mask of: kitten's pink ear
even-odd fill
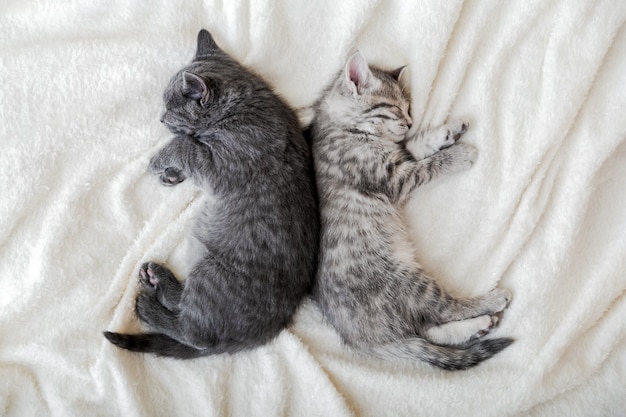
[[[208,100],[209,94],[209,89],[208,82],[201,77],[195,74],[184,71],[183,74],[183,94],[184,96],[194,100],[200,100],[204,103]]]
[[[345,72],[346,79],[348,86],[353,93],[354,94],[360,94],[368,85],[372,76],[372,74],[366,61],[358,50],[348,61],[346,65]]]

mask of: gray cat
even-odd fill
[[[467,170],[476,159],[476,150],[469,145],[456,142],[467,129],[467,123],[457,122],[425,132],[412,133],[409,112],[409,96],[402,80],[403,68],[389,72],[369,66],[360,54],[356,53],[316,105],[316,116],[312,127],[313,153],[320,209],[321,235],[319,269],[313,291],[323,313],[347,344],[361,352],[382,358],[420,359],[448,370],[466,369],[492,356],[512,343],[510,338],[482,339],[497,321],[496,314],[505,308],[512,296],[508,290],[495,289],[483,296],[466,300],[454,298],[435,281],[426,275],[416,260],[407,229],[401,218],[401,210],[414,189],[440,175]]]
[[[136,302],[136,315],[151,328],[151,333],[134,335],[105,332],[106,338],[118,346],[129,350],[179,358],[190,358],[221,353],[231,353],[256,347],[273,339],[290,321],[295,310],[310,287],[317,261],[318,239],[318,215],[310,154],[294,112],[274,94],[264,81],[236,62],[218,47],[208,32],[203,30],[199,32],[196,56],[193,62],[174,76],[164,94],[166,110],[161,120],[177,135],[150,161],[149,169],[166,185],[175,185],[188,178],[204,190],[211,191],[216,201],[203,208],[192,232],[201,255],[195,263],[189,276],[181,283],[167,268],[154,262],[144,263],[139,272],[140,290]]]

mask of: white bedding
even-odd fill
[[[271,1],[127,1],[3,0],[0,7],[0,167],[2,171],[0,209],[0,415],[11,416],[554,416],[626,416],[626,67],[626,2],[620,1]],[[426,128],[456,117],[472,122],[464,140],[478,147],[479,159],[470,171],[436,181],[416,192],[407,212],[418,252],[426,269],[460,296],[478,295],[497,285],[511,289],[514,299],[493,336],[513,336],[517,341],[499,355],[468,371],[451,373],[420,363],[391,363],[360,357],[344,347],[310,300],[304,303],[292,327],[267,346],[251,352],[182,362],[119,350],[103,339],[102,330],[138,330],[133,310],[138,268],[148,258],[168,262],[176,271],[184,272],[184,235],[202,198],[190,182],[166,189],[145,171],[149,158],[171,136],[159,122],[162,92],[168,79],[193,57],[198,29],[207,28],[224,49],[265,77],[295,108],[309,107],[352,51],[359,49],[370,62],[391,68],[409,64],[415,122]]]

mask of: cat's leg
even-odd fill
[[[151,330],[165,334],[180,341],[182,338],[178,321],[178,315],[165,307],[157,298],[155,292],[143,291],[137,295],[135,309],[136,313],[140,320],[147,324]]]
[[[414,293],[414,304],[410,307],[414,316],[423,318],[422,335],[432,326],[438,326],[449,322],[465,320],[485,315],[492,316],[504,310],[511,299],[511,292],[505,289],[495,288],[486,294],[476,297],[467,299],[457,298],[451,294],[436,281],[432,279],[421,270],[416,270],[411,281],[412,289],[408,290]]]
[[[492,316],[504,310],[511,299],[511,295],[510,291],[500,288],[496,288],[484,295],[469,299],[458,299],[448,295],[438,308],[437,315],[441,323],[468,319],[484,315]]]
[[[465,343],[472,339],[478,338],[487,334],[494,327],[498,320],[497,316],[482,315],[478,317],[457,321],[453,321],[429,328],[425,333],[426,339],[438,345],[460,345]]]
[[[412,191],[417,187],[426,184],[439,176],[469,169],[473,164],[476,158],[477,154],[476,150],[473,146],[462,143],[457,143],[438,152],[433,155],[424,159],[416,161],[413,160],[402,163],[389,170],[394,173],[387,181],[388,186],[387,189],[391,197],[400,204],[404,204],[408,199]]]
[[[410,132],[406,139],[406,148],[416,160],[421,160],[426,158],[445,148],[449,147],[456,143],[467,130],[469,126],[468,122],[460,121],[456,121],[438,127],[433,129],[422,131],[415,133]]]
[[[180,135],[175,137],[168,143],[155,155],[150,159],[149,168],[150,172],[158,176],[162,184],[171,186],[179,183],[192,176],[200,170],[206,169],[211,158],[210,152],[206,145],[189,136]]]
[[[415,188],[425,184],[442,175],[465,170],[470,168],[473,164],[476,158],[477,153],[474,147],[462,143],[458,143],[450,147],[442,150],[427,158],[417,161],[398,158],[390,158],[386,161],[385,170],[389,175],[385,179],[385,190],[393,201],[397,204],[401,205],[405,203]]]
[[[477,155],[477,151],[473,146],[462,143],[456,143],[450,147],[442,149],[431,156],[421,160],[417,161],[415,170],[418,178],[418,185],[422,185],[442,175],[464,171],[470,168],[476,159]]]
[[[184,164],[180,157],[181,142],[178,137],[173,139],[155,155],[151,159],[148,167],[150,172],[158,176],[161,183],[165,185],[172,186],[184,181],[187,177],[184,172]]]

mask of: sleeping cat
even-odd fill
[[[177,358],[190,358],[221,353],[231,353],[255,347],[270,341],[289,323],[296,308],[310,288],[317,260],[318,238],[318,216],[310,155],[294,112],[274,94],[264,81],[237,63],[217,46],[208,32],[203,30],[198,34],[196,55],[194,61],[174,76],[164,94],[166,110],[161,120],[176,135],[150,162],[149,169],[166,185],[175,185],[189,178],[202,189],[212,192],[216,202],[206,205],[196,220],[192,237],[203,255],[196,261],[189,276],[182,283],[165,267],[154,262],[144,263],[139,272],[140,290],[136,302],[136,314],[152,331],[145,334],[125,334],[105,332],[107,339],[121,348]]]
[[[510,338],[481,339],[497,321],[495,314],[505,309],[512,295],[506,289],[495,289],[485,295],[470,299],[456,299],[426,274],[415,259],[407,229],[401,218],[401,210],[414,189],[438,176],[468,169],[476,159],[476,150],[469,145],[457,142],[467,128],[467,124],[458,122],[425,132],[412,133],[408,94],[401,84],[403,68],[389,72],[369,66],[358,52],[347,61],[347,65],[316,105],[316,115],[312,128],[313,154],[319,198],[321,227],[320,258],[314,294],[325,317],[336,329],[346,343],[361,352],[382,358],[420,359],[448,370],[466,369],[492,356],[512,343]]]

